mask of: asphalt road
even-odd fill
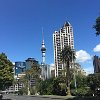
[[[64,100],[62,99],[58,99],[56,98],[57,99],[54,98],[42,97],[35,96],[37,97],[29,96],[20,96],[9,94],[8,95],[4,95],[3,98],[3,100]]]

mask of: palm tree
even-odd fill
[[[71,95],[70,90],[70,80],[71,79],[70,75],[71,77],[70,72],[70,66],[72,63],[72,62],[75,58],[75,53],[73,49],[72,50],[70,46],[65,46],[65,47],[61,52],[61,60],[63,63],[64,65],[65,63],[66,69],[66,79],[67,91],[67,95]]]

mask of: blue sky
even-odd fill
[[[4,52],[12,62],[19,61],[23,61],[30,57],[36,58],[39,62],[40,64],[42,59],[40,48],[41,50],[42,36],[42,26],[44,30],[44,34],[45,44],[47,49],[46,54],[46,61],[49,65],[50,64],[54,63],[53,50],[53,39],[52,35],[54,31],[58,30],[61,28],[65,21],[69,21],[73,27],[74,35],[75,48],[77,52],[77,61],[81,64],[84,69],[89,72],[93,71],[93,68],[92,61],[91,57],[96,54],[96,55],[100,56],[100,36],[97,37],[95,34],[95,29],[94,31],[93,26],[95,23],[95,19],[99,16],[100,12],[100,0],[0,0],[0,53]],[[95,48],[95,52],[92,50]]]

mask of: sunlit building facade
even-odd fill
[[[70,46],[73,50],[74,48],[74,39],[73,32],[73,28],[69,22],[65,22],[63,26],[61,27],[59,31],[55,31],[53,34],[53,40],[54,54],[54,63],[56,68],[55,69],[55,77],[62,75],[62,72],[61,71],[64,67],[61,61],[60,56],[60,52],[61,54],[62,48],[63,50],[65,46]]]

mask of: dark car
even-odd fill
[[[0,100],[2,100],[3,96],[2,92],[1,94],[0,92]]]

